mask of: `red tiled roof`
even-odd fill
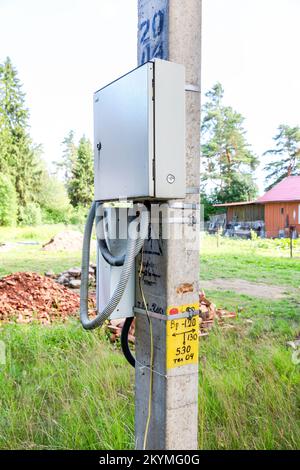
[[[289,176],[284,179],[261,197],[256,201],[259,203],[273,202],[296,201],[300,201],[300,176]]]

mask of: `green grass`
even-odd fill
[[[299,394],[300,380],[300,368],[292,363],[291,356],[285,345],[285,340],[290,337],[286,328],[273,330],[266,329],[266,324],[256,323],[246,326],[241,323],[233,330],[217,330],[205,340],[201,342],[200,355],[200,385],[199,398],[200,424],[200,448],[209,449],[298,449],[300,444],[300,398]]]
[[[206,290],[206,295],[219,306],[238,313],[238,320],[229,322],[234,328],[214,330],[207,340],[201,341],[200,354],[200,447],[210,449],[298,449],[300,444],[300,365],[294,365],[291,357],[292,353],[285,344],[300,333],[300,276],[299,239],[295,244],[295,259],[289,259],[289,247],[286,240],[237,240],[222,238],[218,248],[216,237],[205,236],[202,240],[200,278],[205,279],[236,278],[286,288],[287,296],[281,300],[263,299],[240,294],[230,291]],[[201,402],[201,391],[204,397]]]
[[[48,224],[50,225],[18,227],[0,227],[0,243],[7,242],[33,241],[37,242],[44,243],[50,240],[53,236],[62,231],[67,230],[77,230],[82,231],[83,227],[79,226],[67,226],[63,224]]]
[[[80,266],[81,262],[81,251],[69,252],[65,251],[59,252],[43,251],[40,246],[19,246],[12,251],[5,253],[0,253],[1,258],[0,271],[0,276],[3,276],[12,272],[21,271],[27,271],[36,272],[43,274],[47,271],[51,270],[57,273],[59,273],[73,266]]]
[[[132,449],[134,445],[134,374],[117,349],[111,346],[101,331],[86,333],[77,322],[73,321],[68,324],[49,327],[16,325],[7,325],[1,329],[1,338],[7,346],[7,364],[0,367],[0,449]],[[300,378],[299,366],[293,365],[290,352],[284,344],[294,330],[281,327],[273,328],[260,321],[246,325],[242,320],[235,323],[235,330],[214,330],[209,337],[201,341],[200,354],[199,399],[199,447],[205,449],[288,449],[299,448],[300,442],[299,410],[300,400],[299,394]]]
[[[15,325],[7,325],[1,329],[0,338],[7,346],[7,364],[0,367],[0,449],[127,449],[133,446],[134,387],[133,372],[124,364],[125,360],[119,352],[115,352],[103,335],[103,331],[90,333],[85,332],[79,323],[74,321],[64,325],[58,325],[50,327]]]
[[[65,226],[62,224],[55,225],[47,225],[35,227],[0,228],[0,242],[14,243],[13,247],[7,251],[0,251],[0,277],[18,271],[30,271],[37,272],[41,274],[50,270],[59,273],[73,266],[80,266],[81,262],[81,251],[46,251],[42,249],[42,245],[50,240],[53,236],[62,231],[67,230],[77,230],[82,231],[82,227],[74,226]],[[18,244],[23,242],[38,243],[37,245],[25,244]],[[91,253],[91,260],[95,262],[95,253]]]
[[[214,237],[206,237],[202,242],[201,275],[205,279],[228,277],[293,287],[293,291],[285,299],[276,301],[251,297],[228,291],[207,290],[207,296],[219,306],[238,311],[238,319],[229,321],[226,328],[214,328],[208,337],[200,340],[199,411],[199,448],[204,449],[297,449],[300,445],[300,365],[293,364],[291,350],[285,345],[300,332],[299,311],[300,259],[289,260],[287,248],[271,241],[259,241],[252,242],[222,239],[218,249]],[[63,325],[58,324],[47,327],[36,325],[0,325],[0,339],[6,344],[7,364],[0,366],[0,449],[134,449],[134,373],[117,348],[110,344],[103,331],[85,332],[76,320]],[[80,253],[45,253],[37,246],[25,247],[21,245],[6,253],[1,253],[1,273],[24,269],[40,272],[50,268],[57,272],[80,263]],[[36,229],[33,239],[49,239],[44,230]],[[21,237],[17,230],[14,236]]]
[[[235,278],[258,282],[269,283],[275,285],[300,288],[300,259],[298,250],[295,254],[295,258],[289,259],[289,252],[285,240],[281,241],[274,240],[237,240],[222,238],[220,246],[217,247],[216,237],[210,236],[206,236],[202,241],[201,262],[200,275],[202,279],[231,278]],[[297,248],[300,245],[297,239]]]
[[[300,314],[300,306],[298,298],[294,296],[289,296],[281,300],[274,301],[260,298],[252,297],[242,294],[238,294],[235,292],[206,289],[205,293],[208,298],[213,300],[216,305],[231,311],[237,312],[243,318],[255,318],[260,317],[265,319],[269,318],[276,322],[276,320],[291,320],[294,324],[299,326]]]
[[[271,318],[275,321],[279,319],[290,320],[295,326],[300,328],[300,258],[296,257],[292,259],[288,258],[289,252],[285,240],[237,240],[222,238],[218,248],[215,236],[206,236],[202,241],[202,247],[200,259],[200,278],[204,280],[223,279],[240,279],[258,283],[274,285],[286,290],[285,296],[282,300],[263,299],[249,296],[230,291],[206,290],[206,295],[218,305],[230,310],[240,311],[242,317],[251,318],[262,317],[266,319]],[[300,246],[299,239],[296,246]]]

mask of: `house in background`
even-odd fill
[[[298,237],[300,234],[300,176],[288,176],[261,197],[254,201],[223,204],[214,205],[217,207],[222,207],[226,208],[226,223],[227,227],[236,224],[253,226],[260,221],[264,221],[264,228],[265,236],[269,238],[273,238],[285,236],[289,236],[291,228]]]
[[[298,235],[300,235],[300,176],[291,176],[284,179],[270,190],[263,196],[258,199],[257,202],[264,205],[265,215],[265,228],[267,237],[278,237],[282,231],[287,232],[286,235],[289,236],[289,228],[293,226]]]

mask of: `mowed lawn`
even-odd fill
[[[221,239],[219,248],[215,237],[205,237],[201,242],[201,279],[242,279],[286,288],[287,296],[279,300],[242,295],[237,292],[212,289],[206,291],[207,296],[218,305],[238,312],[238,319],[227,322],[226,328],[214,328],[210,335],[200,340],[199,411],[199,449],[295,449],[300,447],[300,365],[292,361],[292,349],[286,345],[300,333],[300,258],[288,259],[288,248],[275,242],[259,241],[244,241]],[[134,372],[122,356],[117,345],[111,345],[103,329],[86,333],[75,319],[68,323],[43,327],[39,325],[0,325],[0,340],[6,345],[6,364],[0,365],[0,449],[130,449],[134,447]],[[57,272],[80,264],[80,253],[68,252],[50,253],[43,252],[40,245],[14,245],[8,252],[0,251],[0,276],[18,270],[30,270],[42,273],[50,269]],[[49,226],[9,230],[0,229],[0,240],[44,242],[64,227]]]

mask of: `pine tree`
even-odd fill
[[[6,226],[15,225],[17,218],[17,200],[15,188],[9,176],[0,172],[0,226]]]
[[[61,169],[63,172],[63,178],[67,187],[72,175],[72,171],[77,155],[77,148],[74,142],[74,131],[70,130],[68,134],[64,139],[62,143],[63,148],[63,152],[61,161],[56,163],[56,166],[59,172]]]
[[[10,138],[10,134],[5,124],[4,112],[3,112],[0,107],[0,173],[5,174],[9,174],[10,172],[9,158]]]
[[[218,192],[228,195],[229,199],[233,197],[242,200],[245,194],[249,194],[251,198],[258,191],[254,183],[253,172],[257,166],[258,162],[257,158],[251,150],[245,136],[246,133],[243,127],[244,120],[243,116],[232,109],[233,108],[222,104],[224,90],[219,82],[205,95],[208,99],[202,110],[203,114],[203,119],[201,128],[203,144],[201,148],[202,158],[202,193],[208,182],[213,189],[216,196]],[[234,185],[234,191],[229,190]]]
[[[86,207],[90,205],[93,199],[94,176],[93,155],[92,147],[90,142],[84,135],[80,140],[77,152],[77,157],[72,170],[72,175],[68,185],[68,192],[71,204],[75,207],[80,206]]]
[[[34,201],[40,185],[40,178],[39,159],[40,147],[34,147],[28,132],[29,127],[28,123],[29,117],[29,112],[25,105],[25,95],[22,90],[22,86],[18,78],[17,72],[8,57],[0,68],[0,113],[1,119],[0,123],[1,134],[4,138],[1,149],[2,156],[0,160],[0,164],[4,171],[10,174],[15,185],[17,193],[19,206],[25,207],[29,202]]]
[[[276,156],[276,159],[266,165],[264,169],[267,173],[266,180],[268,187],[265,189],[268,190],[288,176],[293,176],[300,175],[300,127],[291,127],[283,124],[279,126],[277,135],[273,139],[276,144],[276,148],[266,151],[263,155],[272,155]]]

